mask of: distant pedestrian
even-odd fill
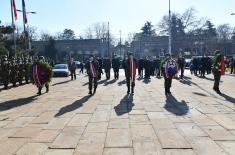
[[[114,78],[117,80],[119,78],[119,74],[120,62],[119,58],[115,56],[115,57],[112,61],[112,65],[114,73]]]
[[[83,74],[84,74],[84,65],[83,60],[80,64],[80,73]]]
[[[76,67],[77,69],[76,64],[73,58],[72,57],[68,65],[69,67],[70,72],[71,76],[71,80],[75,79],[76,81]]]

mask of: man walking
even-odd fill
[[[75,79],[76,81],[76,67],[77,69],[76,64],[73,59],[72,57],[69,63],[69,68],[71,75],[71,80]]]
[[[97,80],[98,82],[98,73],[99,75],[98,70],[99,65],[98,61],[95,60],[93,55],[91,55],[85,66],[86,68],[89,80],[89,92],[88,94],[92,95],[92,91],[93,85],[94,83],[94,89],[93,94],[97,93],[96,92],[97,87],[98,85]]]

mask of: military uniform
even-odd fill
[[[221,77],[222,71],[222,61],[223,57],[219,52],[218,50],[216,53],[216,54],[215,58],[214,58],[212,71],[214,76],[214,88],[213,86],[214,91],[215,91],[219,94],[221,94],[219,87]]]
[[[93,56],[91,56],[89,62],[88,60],[85,66],[87,71],[87,72],[89,80],[89,93],[91,96],[92,92],[93,84],[94,82],[94,92],[93,92],[95,95],[98,84],[98,76],[99,72],[98,71],[99,65],[98,61],[95,60]]]
[[[8,61],[6,56],[5,55],[1,63],[1,77],[4,87],[4,89],[7,89],[8,87],[10,74],[10,70],[9,61]]]
[[[15,58],[12,58],[10,66],[10,80],[13,85],[13,87],[16,87],[16,84],[18,80],[18,66],[16,62],[15,63]]]
[[[106,76],[106,79],[109,80],[110,78],[111,62],[110,59],[105,59],[104,61],[104,65],[103,63]]]
[[[25,73],[24,68],[24,64],[23,64],[21,59],[19,57],[17,61],[18,65],[18,81],[21,86],[24,79],[24,75]]]
[[[119,58],[114,58],[112,61],[112,65],[114,72],[114,78],[117,79],[119,78],[119,74],[120,62]]]

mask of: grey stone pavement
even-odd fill
[[[202,79],[192,76],[188,72],[186,80],[173,80],[172,97],[166,98],[163,91],[163,79],[152,78],[151,81],[137,80],[136,86],[135,96],[126,96],[126,89],[123,73],[118,81],[112,80],[109,81],[101,80],[96,94],[89,98],[88,93],[87,77],[80,75],[76,81],[70,81],[70,78],[55,78],[51,84],[50,93],[40,96],[36,96],[36,87],[30,84],[0,92],[0,155],[10,155],[14,154],[21,155],[165,155],[219,155],[235,155],[235,76],[227,75],[222,78],[221,89],[224,95],[220,96],[212,91],[213,80],[211,75],[206,79]]]

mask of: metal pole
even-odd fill
[[[120,58],[121,56],[121,50],[122,46],[121,48],[122,44],[121,33],[121,29],[120,32]]]
[[[13,10],[12,5],[13,7],[12,0],[10,0],[11,5],[11,9],[12,23],[13,33],[14,47],[14,56],[16,53],[16,43],[15,30],[15,26],[13,14]]]
[[[27,49],[27,45],[26,38],[27,40],[26,36],[27,38],[26,33],[25,20],[25,15],[26,17],[25,13],[26,13],[24,10],[24,6],[23,2],[24,4],[23,0],[22,1],[22,5],[23,19],[23,24],[24,32],[25,46],[26,51]]]
[[[109,21],[108,23],[108,55],[110,58],[111,60],[112,58],[112,54],[110,54],[110,38],[109,25]]]
[[[172,51],[171,45],[172,47],[171,43],[172,45],[172,40],[171,27],[171,1],[169,0],[169,52],[170,56],[172,53],[171,49]]]

